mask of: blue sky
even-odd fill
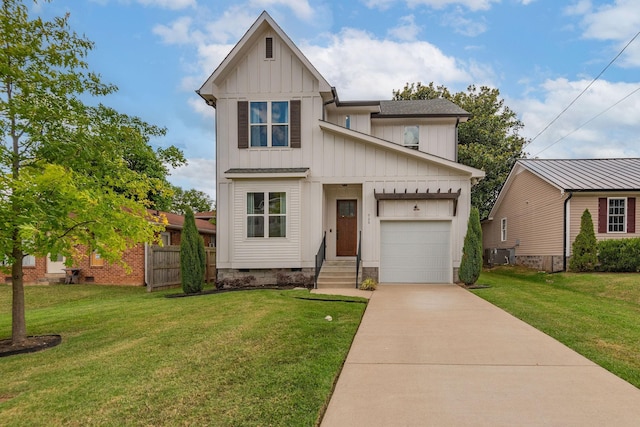
[[[268,11],[332,86],[336,87],[341,100],[390,99],[394,89],[402,89],[407,82],[433,83],[461,92],[471,84],[497,87],[507,104],[525,124],[523,136],[533,138],[582,92],[640,30],[640,8],[636,0],[591,1],[587,0],[261,0],[236,1],[214,0],[55,0],[35,6],[34,12],[49,18],[69,12],[72,28],[95,42],[95,48],[88,59],[92,70],[100,73],[105,81],[119,86],[119,92],[101,101],[119,110],[168,128],[168,136],[152,141],[155,146],[177,145],[185,152],[190,164],[172,172],[171,181],[178,186],[205,191],[215,199],[215,153],[214,112],[194,92],[224,58],[264,9]],[[570,158],[640,157],[640,35],[575,103],[525,149],[532,158]]]

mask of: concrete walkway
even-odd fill
[[[390,426],[640,426],[640,390],[610,373],[553,339],[456,285],[382,285],[371,296],[369,304],[322,422],[321,427]]]

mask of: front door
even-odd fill
[[[336,256],[356,256],[357,248],[357,200],[337,200],[337,207],[336,241]]]

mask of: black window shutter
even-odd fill
[[[635,233],[635,227],[636,205],[636,198],[627,198],[627,233]]]
[[[290,124],[291,130],[290,128],[291,148],[301,148],[301,100],[290,100],[290,118],[291,122]]]
[[[243,149],[248,148],[249,144],[249,140],[248,105],[248,101],[238,101],[238,148]]]
[[[268,59],[272,59],[273,57],[273,38],[271,37],[267,37],[265,41],[266,45],[265,46],[265,58]]]
[[[608,214],[608,207],[607,198],[599,198],[598,221],[598,233],[607,233],[608,229],[608,220],[607,222]]]

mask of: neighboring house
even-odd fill
[[[503,264],[505,260],[545,271],[566,271],[573,243],[580,230],[581,217],[586,208],[591,212],[597,240],[640,237],[636,225],[640,219],[640,215],[636,209],[636,200],[640,195],[640,158],[616,159],[574,159],[558,160],[522,159],[517,161],[507,179],[488,218],[482,223],[485,260],[492,264]]]
[[[140,244],[135,247],[125,251],[122,259],[132,269],[128,273],[121,265],[108,263],[96,253],[91,253],[72,266],[80,269],[80,283],[91,283],[129,285],[145,285],[146,256],[147,244]],[[23,265],[25,283],[55,282],[65,278],[65,257],[58,257],[53,260],[48,257],[42,257],[26,256]],[[164,246],[173,245],[179,245],[184,221],[184,216],[165,212],[157,212],[166,215],[168,223],[160,237]],[[216,226],[207,221],[196,219],[196,225],[204,240],[205,246],[214,246]]]
[[[263,13],[197,92],[216,111],[217,219],[220,229],[217,239],[218,281],[253,276],[256,284],[275,283],[277,272],[313,275],[316,256],[326,234],[326,260],[355,260],[360,246],[364,276],[384,282],[453,282],[459,266],[470,207],[471,184],[485,176],[482,171],[457,163],[457,125],[468,119],[469,113],[444,99],[416,101],[340,101],[336,92],[267,13]]]

